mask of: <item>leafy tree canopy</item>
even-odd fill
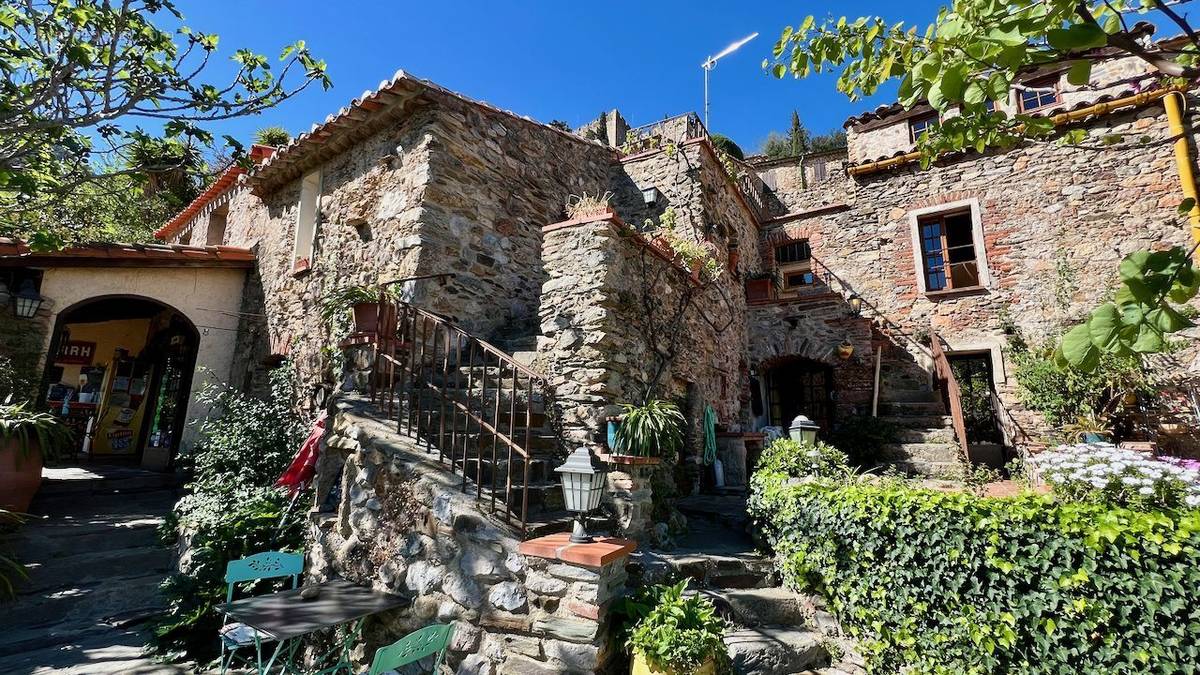
[[[716,149],[740,160],[744,159],[744,154],[741,148],[733,141],[724,135],[718,134],[710,134],[710,141]]]
[[[127,0],[119,4],[100,0],[25,0],[0,5],[0,153],[0,232],[25,238],[38,247],[55,247],[84,239],[96,225],[88,212],[96,199],[161,195],[163,185],[175,185],[201,167],[200,153],[215,146],[214,136],[203,124],[259,113],[317,82],[329,88],[324,62],[314,58],[301,40],[282,49],[276,70],[268,57],[240,48],[230,56],[239,68],[228,81],[210,82],[203,75],[217,52],[218,35],[191,30],[170,0]],[[246,161],[239,142],[226,136],[233,160]],[[138,127],[141,122],[161,126],[161,134]],[[54,214],[72,214],[82,221],[58,220]],[[163,21],[176,25],[172,30],[158,26]]]

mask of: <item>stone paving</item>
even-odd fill
[[[146,620],[162,608],[157,586],[171,567],[171,553],[157,544],[155,530],[176,499],[171,477],[137,470],[99,467],[84,469],[47,470],[47,480],[31,508],[34,517],[13,538],[13,549],[28,567],[29,578],[14,601],[0,605],[0,674],[130,674],[191,672],[187,667],[160,663],[143,654]]]

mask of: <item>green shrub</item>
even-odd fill
[[[1145,399],[1152,399],[1157,395],[1158,386],[1139,355],[1119,356],[1108,354],[1101,356],[1099,365],[1092,371],[1086,372],[1075,369],[1059,369],[1052,359],[1052,345],[1040,348],[1013,351],[1014,374],[1018,384],[1018,396],[1024,405],[1041,413],[1051,425],[1060,426],[1094,414],[1110,412],[1125,393],[1133,393]]]
[[[790,478],[816,477],[835,478],[842,478],[851,474],[846,454],[832,446],[818,441],[814,444],[797,442],[788,438],[776,439],[764,449],[756,465],[756,474],[760,472],[768,474],[780,473]]]
[[[896,443],[898,437],[897,426],[878,417],[856,415],[843,420],[829,436],[829,443],[846,454],[856,466],[871,467],[880,462],[880,450],[883,445]]]
[[[859,640],[873,672],[1002,673],[1097,673],[1194,672],[1200,653],[1195,636],[1200,634],[1200,512],[1143,512],[1091,503],[1055,502],[1052,497],[1028,495],[1000,499],[916,489],[898,483],[839,485],[828,483],[788,484],[783,473],[755,473],[749,508],[773,545],[787,585],[824,594],[845,628]]]
[[[744,160],[744,152],[736,143],[726,136],[719,134],[710,134],[710,142],[716,150],[723,152],[739,160]]]
[[[726,652],[722,638],[726,624],[716,613],[713,604],[707,599],[696,594],[685,598],[683,594],[688,582],[684,580],[672,586],[656,586],[644,592],[641,601],[646,609],[631,631],[627,644],[631,652],[642,655],[655,669],[683,673],[694,670]]]
[[[213,608],[225,600],[226,585],[223,580],[227,562],[267,550],[303,550],[305,529],[304,508],[288,509],[289,499],[287,492],[271,487],[288,465],[304,439],[305,425],[291,409],[293,394],[290,369],[282,368],[273,371],[271,395],[265,400],[250,397],[224,385],[211,385],[202,390],[201,398],[213,406],[213,413],[199,426],[200,440],[191,458],[196,476],[188,486],[191,492],[180,500],[159,531],[164,544],[173,545],[181,533],[186,537],[187,557],[182,574],[173,574],[160,585],[169,609],[153,625],[152,647],[163,653],[183,653],[200,663],[217,655],[216,631],[223,619]],[[264,582],[254,593],[283,582]]]

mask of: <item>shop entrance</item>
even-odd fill
[[[89,299],[59,313],[47,363],[42,400],[46,409],[62,418],[75,433],[77,458],[108,463],[128,463],[163,469],[171,468],[181,438],[199,341],[195,327],[184,315],[164,304],[142,297],[113,296]]]

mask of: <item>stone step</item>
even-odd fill
[[[957,444],[952,443],[934,442],[930,443],[920,442],[918,443],[897,443],[880,445],[878,452],[878,456],[883,459],[897,461],[950,462],[958,461],[959,453],[959,448]]]
[[[933,429],[942,428],[950,428],[952,425],[952,418],[948,415],[881,415],[878,419],[903,428]]]
[[[937,393],[931,389],[921,388],[912,389],[894,388],[883,386],[880,393],[880,403],[917,402],[932,402],[940,400]]]
[[[946,412],[944,404],[940,401],[897,401],[895,402],[881,402],[879,406],[879,414],[885,416],[943,416]]]
[[[799,627],[807,624],[807,613],[801,598],[794,593],[782,587],[745,589],[701,589],[696,592],[711,601],[717,609],[719,615],[738,626],[751,627],[766,625],[786,625]]]
[[[929,429],[915,428],[897,428],[895,439],[898,443],[948,443],[952,444],[955,442],[954,429],[947,427]]]
[[[91,479],[58,479],[50,478],[44,481],[38,492],[39,498],[44,499],[62,498],[75,499],[85,495],[118,493],[129,494],[176,488],[180,482],[175,474],[144,471],[139,470],[108,476],[101,476]]]
[[[739,675],[793,675],[802,671],[827,666],[830,662],[830,654],[825,650],[823,636],[817,631],[789,625],[765,625],[751,628],[744,628],[727,633],[724,638],[732,664],[733,672]]]

